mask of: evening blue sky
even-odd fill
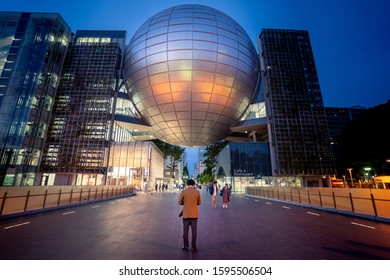
[[[370,108],[387,102],[390,98],[390,79],[389,75],[390,57],[390,1],[386,0],[263,0],[208,0],[204,1],[150,0],[48,0],[0,0],[0,10],[5,11],[48,12],[59,12],[73,31],[87,29],[93,29],[124,30],[128,31],[127,40],[129,41],[135,32],[146,20],[162,10],[180,4],[204,4],[224,12],[235,20],[245,29],[257,48],[257,37],[262,28],[301,29],[309,32],[325,107],[349,107],[358,105]]]
[[[389,67],[390,63],[390,1],[384,0],[271,0],[209,0],[205,1],[149,0],[45,0],[0,0],[0,9],[4,11],[59,12],[73,31],[84,29],[111,29],[128,31],[128,42],[135,32],[146,20],[162,10],[176,5],[189,3],[202,4],[213,7],[229,15],[241,25],[252,39],[257,50],[257,37],[262,28],[303,29],[309,31],[325,107],[347,107],[358,105],[368,108],[385,103],[390,99]]]

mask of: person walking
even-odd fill
[[[228,204],[230,201],[231,190],[230,189],[228,184],[225,184],[225,185],[221,191],[222,200],[223,206],[223,208],[228,208]]]
[[[189,227],[191,227],[192,238],[191,243],[191,249],[194,254],[198,251],[196,243],[197,241],[197,231],[198,211],[198,207],[202,202],[201,196],[199,191],[195,189],[195,182],[193,179],[189,179],[187,182],[188,187],[185,190],[181,191],[178,201],[179,205],[183,205],[182,215],[183,219],[183,245],[182,250],[189,252],[189,240],[188,235],[189,231]]]
[[[216,180],[215,182],[214,180],[213,185],[210,186],[210,193],[212,196],[212,207],[215,208],[216,208],[217,199],[218,189],[218,185]]]

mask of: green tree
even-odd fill
[[[168,159],[169,161],[167,167],[170,171],[172,178],[174,178],[174,173],[178,165],[181,161],[182,160],[182,156],[185,150],[185,148],[169,144],[164,142],[160,140],[155,140],[153,141],[160,150],[164,155],[164,159]]]
[[[210,180],[204,182],[209,182],[213,181],[214,177],[214,176],[213,172],[217,164],[217,157],[218,155],[222,150],[229,142],[225,140],[210,145],[206,147],[204,156],[205,158],[203,161],[206,167],[204,173],[204,180]]]
[[[169,162],[167,166],[167,167],[170,171],[172,178],[175,178],[174,173],[179,164],[182,160],[182,156],[185,150],[185,148],[177,146],[172,146],[171,150],[170,148]]]
[[[202,172],[203,173],[197,175],[196,180],[202,184],[208,184],[213,181],[214,177],[211,172],[207,169],[206,170]]]

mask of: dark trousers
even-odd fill
[[[183,236],[184,246],[188,247],[189,245],[188,232],[189,234],[189,227],[191,227],[192,236],[192,240],[191,244],[192,248],[196,248],[197,232],[197,218],[183,218]]]

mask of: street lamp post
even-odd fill
[[[182,179],[183,177],[183,190],[187,185],[187,181],[189,177],[190,176],[184,175],[183,175]]]
[[[349,172],[351,180],[351,186],[354,187],[353,177],[352,176],[352,172],[353,168],[347,168],[347,169]]]
[[[343,179],[344,187],[348,187],[346,180],[346,176],[344,175],[343,174]]]

